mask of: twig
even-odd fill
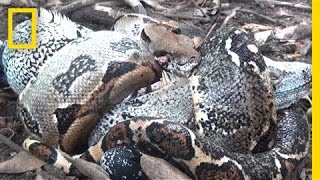
[[[175,14],[165,13],[159,12],[155,12],[153,13],[158,14],[164,16],[168,18],[177,19],[185,19],[194,20],[198,20],[202,22],[208,22],[211,20],[206,18],[201,17],[197,17],[184,15]]]
[[[11,5],[15,6],[15,3],[17,3],[17,5],[21,5],[17,7],[24,7],[22,8],[29,7],[37,7],[37,3],[36,3],[31,0],[27,0],[23,1],[23,0],[20,1],[12,0],[12,4]]]
[[[217,23],[214,23],[211,27],[206,35],[202,41],[202,43],[201,44],[205,42],[208,38],[212,32],[215,27],[216,27]]]
[[[154,9],[159,11],[164,10],[168,9],[167,8],[159,4],[159,2],[152,0],[143,0],[144,4],[145,3]]]
[[[287,2],[278,1],[274,0],[266,0],[268,1],[264,0],[263,1],[261,0],[257,0],[257,2],[262,3],[276,5],[291,7],[292,7],[303,10],[308,11],[310,11],[311,13],[312,9],[310,6],[309,6],[298,4]]]
[[[0,135],[0,141],[1,141],[11,148],[12,149],[17,152],[23,151],[23,148],[13,142],[8,138],[5,136],[1,134]]]
[[[96,3],[97,6],[112,7],[110,6],[121,6],[125,5],[125,2],[123,1],[106,1],[102,2]]]
[[[57,9],[63,14],[66,14],[67,13],[75,10],[78,9],[88,6],[89,6],[102,1],[103,0],[80,0],[76,1],[72,3],[65,6],[63,6]]]
[[[240,7],[237,7],[233,9],[230,15],[227,16],[223,22],[218,30],[221,30],[226,27],[226,25],[231,18],[235,16],[237,11],[240,10]]]
[[[239,12],[249,13],[264,19],[272,23],[277,24],[285,24],[285,22],[281,20],[276,20],[272,18],[262,14],[256,12],[251,10],[245,9],[239,9]]]
[[[99,13],[103,12],[107,14],[106,15],[110,16],[115,19],[116,19],[125,14],[127,14],[124,11],[120,10],[118,10],[109,6],[103,2],[102,3],[98,3],[93,6],[93,9]],[[97,17],[92,17],[92,19],[94,19]]]
[[[58,7],[63,6],[63,3],[59,0],[56,2],[57,1],[53,2],[46,3],[45,7],[50,9],[53,8],[54,9]]]

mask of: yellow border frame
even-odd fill
[[[320,136],[320,111],[319,107],[320,101],[319,95],[316,93],[320,93],[320,87],[318,81],[320,77],[320,70],[319,66],[320,62],[320,54],[318,48],[319,48],[320,36],[319,34],[320,30],[319,18],[320,14],[320,0],[312,0],[312,45],[312,110],[312,155],[312,179],[320,179],[320,168],[319,164],[320,158],[320,153],[317,151],[320,150],[320,146],[319,142]],[[16,49],[19,48],[23,48],[27,49],[36,48],[36,23],[37,21],[36,16],[37,8],[8,8],[8,47]],[[13,14],[16,13],[32,13],[32,40],[31,44],[13,44],[12,38]]]
[[[318,0],[312,0],[312,56],[312,179],[320,179],[320,165],[319,167],[320,153],[319,154],[320,146],[319,142],[320,134],[320,113],[319,109],[320,99],[318,92],[319,94],[320,87],[318,81],[320,77],[320,70],[319,66],[320,62],[319,44],[320,36],[319,34],[320,30],[319,18],[320,14],[320,1]]]
[[[37,17],[36,19],[37,9],[35,8],[8,8],[8,47],[14,49],[32,49],[36,48],[37,37],[36,36],[36,31]],[[14,13],[31,13],[32,16],[31,21],[31,28],[32,32],[31,37],[31,44],[14,44],[13,41],[13,17]]]

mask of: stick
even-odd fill
[[[208,22],[211,20],[206,18],[201,17],[197,17],[184,15],[175,14],[165,13],[159,12],[155,12],[153,13],[158,14],[169,18],[176,19],[174,18],[181,19],[187,19],[194,20],[198,20],[202,22]]]
[[[11,148],[12,149],[17,152],[24,151],[23,148],[16,144],[8,138],[5,136],[1,134],[0,135],[0,141],[1,141]]]
[[[58,12],[59,11],[63,14],[65,14],[69,12],[74,11],[74,10],[79,9],[83,7],[89,6],[102,1],[103,0],[79,0],[67,5],[60,8],[58,8]]]
[[[237,11],[240,10],[240,7],[237,7],[233,9],[231,14],[226,17],[219,29],[220,30],[221,30],[226,27],[226,25],[231,18],[235,16]]]
[[[281,20],[276,20],[272,18],[262,14],[256,12],[251,10],[245,9],[239,9],[240,12],[249,13],[255,15],[268,21],[275,24],[285,24],[285,22]]]
[[[256,0],[260,3],[270,4],[283,6],[292,7],[303,10],[311,12],[312,10],[313,9],[309,6],[298,4],[287,2],[278,1],[274,0],[266,0],[268,1]]]
[[[208,38],[212,32],[214,28],[215,28],[217,24],[215,22],[211,27],[206,35],[202,41],[201,44],[205,42]]]

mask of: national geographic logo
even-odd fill
[[[17,49],[32,49],[36,48],[37,37],[36,36],[36,29],[37,19],[36,17],[37,13],[37,9],[35,8],[9,8],[8,11],[8,48]],[[32,17],[31,20],[31,43],[23,44],[14,44],[13,39],[13,15],[17,13],[30,13]]]

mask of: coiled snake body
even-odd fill
[[[201,62],[189,78],[178,79],[166,87],[148,94],[120,103],[126,97],[136,90],[159,80],[163,68],[155,60],[152,53],[166,50],[150,37],[146,39],[147,49],[124,34],[108,31],[97,32],[85,34],[70,42],[52,56],[27,84],[20,96],[20,112],[27,129],[45,144],[33,139],[24,142],[24,147],[39,157],[69,173],[73,170],[72,165],[63,158],[58,151],[51,148],[59,145],[64,151],[72,152],[80,141],[85,141],[89,132],[83,132],[84,129],[91,129],[102,116],[101,126],[96,126],[91,133],[90,147],[80,158],[98,162],[102,156],[101,165],[115,178],[120,176],[110,171],[108,153],[120,150],[118,146],[127,145],[135,145],[143,152],[165,158],[193,178],[200,179],[228,178],[245,179],[255,178],[280,179],[288,179],[294,177],[294,173],[307,154],[309,143],[309,132],[308,125],[302,111],[294,105],[282,110],[281,100],[277,101],[273,88],[281,86],[271,80],[266,63],[253,42],[246,33],[236,30],[228,30],[218,33],[200,47]],[[193,69],[198,62],[190,61],[195,53],[187,54],[188,61],[182,58],[178,47],[169,57],[180,57],[165,67],[171,70],[178,67],[176,72]],[[301,72],[296,72],[304,85],[298,92],[302,94],[310,88],[311,75],[310,66],[305,66]],[[287,101],[291,106],[296,100],[296,95]],[[143,28],[142,36],[149,36],[147,29]],[[98,129],[106,129],[107,133],[98,134]],[[288,82],[286,78],[280,78],[282,85]],[[186,42],[184,49],[193,49]],[[260,152],[255,155],[250,152]],[[107,124],[102,119],[107,119]],[[276,88],[276,92],[282,91]],[[12,75],[7,73],[7,77]]]
[[[180,79],[163,89],[118,105],[113,109],[109,115],[105,115],[106,122],[100,122],[100,126],[91,134],[97,134],[102,129],[108,129],[110,121],[121,121],[134,118],[134,122],[129,120],[118,124],[109,130],[105,137],[98,144],[104,144],[114,154],[121,154],[122,148],[111,149],[118,146],[120,142],[126,145],[137,145],[143,152],[164,158],[176,165],[193,178],[206,179],[290,179],[295,177],[299,165],[308,152],[309,144],[308,124],[302,111],[297,105],[281,110],[276,114],[275,103],[268,73],[264,62],[259,52],[255,50],[252,40],[242,32],[220,32],[200,48],[201,62],[189,80]],[[114,158],[102,161],[105,169],[110,171]],[[142,118],[138,116],[149,116],[162,118]],[[272,140],[266,142],[265,138],[271,136]],[[115,177],[122,177],[116,173],[111,171]],[[239,54],[231,56],[230,51]],[[254,155],[248,152],[261,152]],[[112,155],[106,154],[109,159]],[[271,144],[274,139],[276,144]],[[147,150],[152,148],[152,152]]]

